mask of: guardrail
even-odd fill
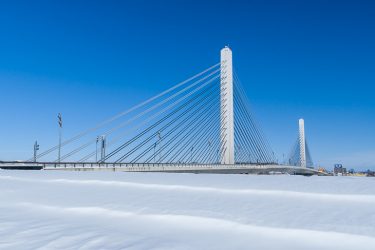
[[[237,164],[233,165],[213,164],[199,164],[195,163],[189,164],[181,164],[177,163],[173,164],[163,163],[105,163],[87,162],[83,163],[73,162],[63,162],[59,163],[55,162],[0,162],[0,168],[7,169],[23,169],[21,170],[29,169],[60,170],[93,171],[112,171],[135,172],[164,172],[209,173],[234,173],[267,174],[281,172],[279,173],[300,174],[308,175],[319,174],[324,174],[314,169],[283,165],[271,164]]]

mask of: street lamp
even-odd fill
[[[98,148],[99,136],[97,136],[96,139],[96,162],[98,162]]]
[[[101,135],[101,160],[103,162],[105,161],[106,153],[105,154],[106,148],[106,135]]]
[[[38,141],[35,141],[34,148],[34,162],[38,161],[37,160],[37,151],[39,150],[39,146],[37,142]]]
[[[59,131],[59,140],[58,155],[58,163],[60,163],[61,157],[61,143],[62,133],[62,129],[63,123],[61,113],[58,113],[58,117]]]

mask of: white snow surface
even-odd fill
[[[147,173],[43,171],[12,171],[0,170],[0,249],[216,249],[363,249],[375,250],[375,178],[345,177],[263,176],[245,175],[177,174]]]

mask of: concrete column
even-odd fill
[[[306,167],[306,149],[305,136],[304,121],[303,119],[299,119],[299,137],[300,155],[300,166],[302,167]]]
[[[221,50],[221,164],[235,164],[234,153],[234,126],[233,91],[233,78],[232,55],[232,50],[228,47],[226,47]]]

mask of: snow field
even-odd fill
[[[166,174],[154,173],[36,171],[0,171],[0,249],[257,249],[375,249],[375,178],[279,176]]]

